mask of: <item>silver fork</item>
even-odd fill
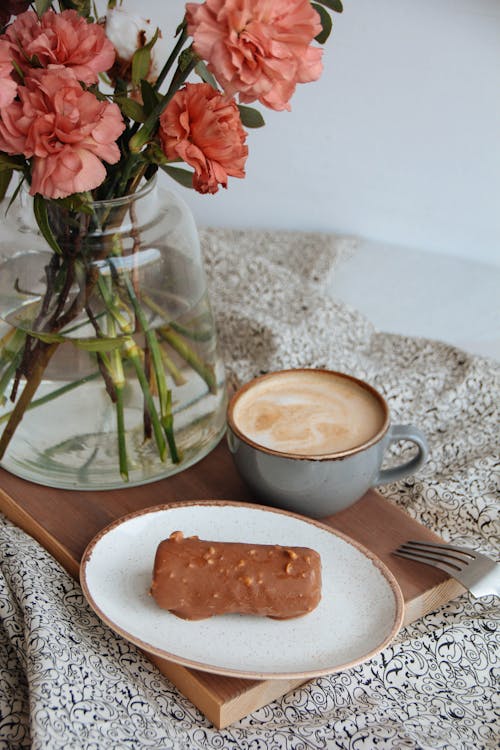
[[[442,543],[407,541],[392,553],[396,556],[420,562],[440,569],[456,579],[476,597],[491,595],[500,596],[500,565],[485,555],[463,547]]]

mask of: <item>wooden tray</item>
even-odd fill
[[[52,489],[24,481],[0,469],[0,510],[15,523],[40,542],[63,566],[73,577],[78,578],[80,559],[88,543],[102,528],[123,515],[153,505],[193,499],[223,499],[252,502],[252,495],[237,475],[224,440],[216,449],[200,463],[175,476],[150,485],[107,491],[86,492]],[[431,541],[440,539],[375,491],[370,491],[352,507],[322,520],[360,542],[379,556],[391,570],[399,582],[405,601],[405,625],[437,608],[464,591],[460,584],[443,573],[428,566],[394,557],[390,554],[400,543],[410,538]],[[247,680],[217,675],[186,668],[148,654],[159,670],[219,728],[225,727],[302,684],[304,680]]]

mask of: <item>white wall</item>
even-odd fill
[[[500,264],[500,0],[344,0],[345,13],[334,16],[335,30],[326,47],[323,78],[317,83],[299,86],[292,100],[292,113],[264,111],[267,127],[250,133],[246,180],[231,180],[228,190],[209,197],[183,191],[201,225],[303,229],[357,234],[372,239]],[[181,0],[123,0],[126,7],[135,7],[163,27],[165,45],[185,6]]]

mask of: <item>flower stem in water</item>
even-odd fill
[[[136,295],[131,282],[127,275],[125,274],[119,279],[124,285],[133,307],[136,316],[141,328],[144,332],[151,354],[154,373],[158,390],[158,395],[160,407],[161,423],[165,432],[170,452],[171,458],[174,463],[179,463],[180,458],[176,445],[173,428],[173,418],[171,408],[171,393],[167,385],[165,373],[159,345],[155,332],[150,328],[142,307]]]
[[[163,326],[157,329],[160,337],[168,343],[203,379],[207,384],[210,391],[214,395],[217,391],[217,386],[215,374],[213,368],[205,363],[187,344],[178,333],[172,330],[171,326]]]
[[[38,354],[34,359],[32,368],[21,395],[10,415],[9,419],[7,423],[0,439],[0,460],[2,459],[9,444],[16,430],[32,400],[41,381],[50,360],[58,348],[59,344],[55,343],[47,345],[39,341]]]

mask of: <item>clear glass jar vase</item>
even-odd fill
[[[1,233],[0,259],[0,463],[3,468],[26,479],[49,486],[87,490],[106,489],[152,482],[183,470],[205,456],[219,441],[225,429],[226,393],[223,364],[217,350],[216,335],[204,274],[197,230],[190,210],[175,193],[159,189],[154,178],[132,196],[93,203],[87,212],[70,211],[58,202],[49,203],[48,220],[54,239],[51,247],[36,229],[29,197],[24,195],[15,221],[11,216]]]

